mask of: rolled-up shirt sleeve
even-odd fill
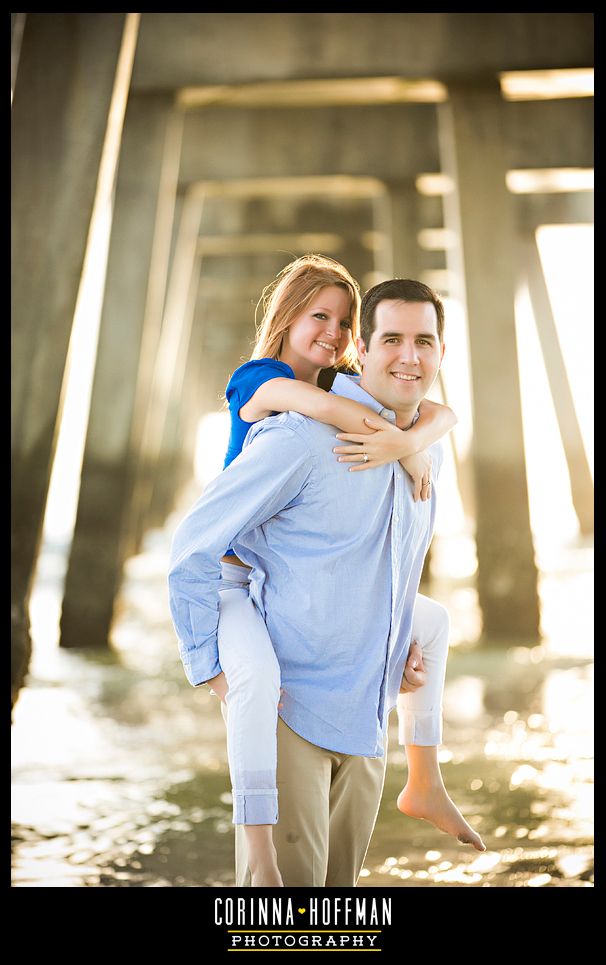
[[[198,686],[220,673],[217,638],[219,612],[220,560],[230,546],[246,533],[262,524],[288,505],[307,485],[312,467],[312,453],[301,433],[279,423],[279,417],[258,423],[249,434],[250,442],[230,465],[212,481],[174,532],[170,553],[168,579],[170,609],[179,645],[179,651],[187,678],[193,686]]]

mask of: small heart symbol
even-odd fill
[[[306,910],[305,908],[299,908],[297,909],[300,914],[304,914]]]

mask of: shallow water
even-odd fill
[[[17,887],[228,887],[233,885],[233,831],[223,723],[218,702],[205,688],[192,689],[183,675],[165,601],[166,537],[160,532],[149,535],[144,553],[128,562],[122,614],[114,632],[114,650],[99,654],[60,650],[54,645],[62,564],[61,547],[45,549],[31,606],[35,649],[29,681],[16,706],[13,729],[13,885]],[[444,741],[439,753],[446,788],[471,825],[481,833],[488,850],[482,855],[427,823],[402,816],[394,802],[405,780],[405,759],[392,714],[389,761],[383,800],[359,886],[592,887],[593,881],[592,659],[590,546],[566,550],[543,561],[541,585],[544,639],[541,646],[490,649],[466,647],[465,638],[474,622],[474,593],[469,587],[438,584],[434,595],[450,609],[454,624],[444,702]]]

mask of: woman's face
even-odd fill
[[[334,365],[340,361],[351,341],[351,299],[346,289],[335,285],[329,285],[320,290],[303,313],[293,320],[284,336],[281,359],[302,362],[314,367],[327,368]]]

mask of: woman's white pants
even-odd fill
[[[275,824],[278,819],[278,798],[276,784],[276,735],[280,682],[280,668],[265,623],[249,596],[248,569],[234,564],[222,563],[218,636],[219,659],[229,687],[224,715],[226,720],[229,767],[232,785],[234,824]],[[442,700],[448,648],[449,623],[447,609],[419,593],[416,598],[412,635],[422,649],[427,678],[424,686],[414,693],[399,695],[397,704],[399,744],[438,745],[442,740]]]

